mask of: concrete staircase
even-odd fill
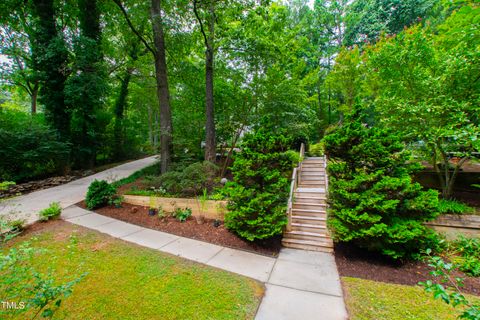
[[[315,251],[328,252],[333,252],[333,242],[330,237],[326,225],[327,214],[326,211],[326,193],[328,182],[325,169],[326,167],[325,157],[307,157],[300,163],[298,168],[295,168],[292,178],[291,195],[288,207],[288,214],[289,218],[288,225],[283,238],[282,243],[285,247]]]

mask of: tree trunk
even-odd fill
[[[37,106],[38,90],[38,82],[34,87],[31,93],[31,114],[36,114],[37,110]]]
[[[125,158],[124,137],[124,123],[124,114],[127,102],[128,92],[128,88],[133,70],[133,69],[127,67],[126,73],[124,77],[121,81],[121,85],[120,90],[115,106],[114,112],[115,116],[114,131],[114,140],[115,146],[113,152],[113,158],[116,160],[121,160]]]
[[[206,124],[205,128],[206,132],[205,156],[205,160],[213,162],[216,160],[216,141],[215,130],[214,107],[214,42],[214,26],[215,22],[214,1],[210,1],[208,26],[209,32],[208,40],[206,42],[206,52],[205,57],[206,67]]]
[[[67,77],[65,70],[67,69],[68,53],[63,38],[63,34],[57,30],[56,23],[56,18],[55,5],[53,0],[36,0],[32,2],[33,30],[32,51],[33,69],[35,73],[39,72],[43,74],[42,87],[39,93],[39,100],[44,105],[46,121],[58,132],[62,141],[69,141],[70,137],[70,116],[65,105],[65,99],[64,90]]]
[[[161,172],[162,174],[168,171],[171,159],[171,155],[173,150],[172,135],[173,131],[169,92],[167,72],[166,57],[164,33],[162,24],[160,0],[151,0],[151,17],[155,49],[155,73],[157,85],[157,94],[160,106],[160,127],[161,161]]]

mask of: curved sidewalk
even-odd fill
[[[24,219],[26,224],[30,224],[38,220],[38,212],[43,209],[48,207],[53,202],[59,202],[63,209],[84,199],[88,187],[93,180],[105,180],[112,181],[121,179],[127,177],[133,173],[156,162],[157,155],[151,157],[145,158],[129,162],[106,170],[65,184],[54,187],[33,192],[26,195],[15,197],[5,201],[0,206],[0,215],[6,215],[10,213],[14,214],[16,219]]]
[[[266,291],[256,316],[256,320],[292,320],[303,319],[342,320],[348,318],[344,303],[341,285],[333,254],[284,248],[277,258],[269,257],[213,244],[145,228],[91,212],[76,206],[70,206],[62,212],[62,218],[68,222],[90,228],[117,238],[184,258],[249,277],[265,283]]]

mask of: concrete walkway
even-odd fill
[[[343,300],[341,286],[333,254],[283,248],[278,258],[273,258],[203,242],[141,227],[88,211],[76,206],[71,206],[63,211],[62,218],[69,222],[99,231],[117,238],[208,265],[252,278],[265,283],[266,287],[266,292],[256,316],[256,320],[307,320],[311,319],[334,320],[347,319],[347,315]]]
[[[0,207],[0,215],[6,215],[10,213],[14,213],[16,219],[24,219],[28,225],[38,220],[38,212],[43,209],[48,207],[53,202],[60,202],[63,209],[84,199],[88,187],[93,180],[106,180],[111,181],[120,179],[126,177],[139,170],[156,162],[156,156],[146,158],[129,162],[118,166],[71,182],[66,184],[47,189],[36,191],[23,196],[13,198],[2,203]]]

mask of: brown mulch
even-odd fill
[[[470,206],[475,207],[477,208],[477,212],[480,212],[480,190],[476,191],[454,191],[453,198],[455,199],[463,202]]]
[[[180,236],[194,239],[232,248],[239,249],[269,256],[277,256],[281,248],[281,237],[261,242],[248,242],[241,239],[226,229],[221,221],[219,227],[214,227],[214,220],[205,219],[204,224],[198,224],[193,216],[183,223],[172,217],[161,219],[157,216],[148,216],[148,207],[139,206],[123,203],[121,208],[117,208],[113,206],[107,206],[95,210],[96,213],[137,225],[151,229],[162,231]],[[83,200],[78,205],[85,208],[85,204]]]
[[[411,285],[416,285],[419,281],[436,280],[429,273],[432,269],[427,263],[419,261],[415,261],[403,263],[397,263],[379,255],[348,245],[343,244],[335,246],[335,258],[340,276],[351,277],[396,284]],[[462,272],[456,272],[454,276],[465,277],[464,287],[462,288],[462,292],[480,296],[480,278],[466,277]]]

